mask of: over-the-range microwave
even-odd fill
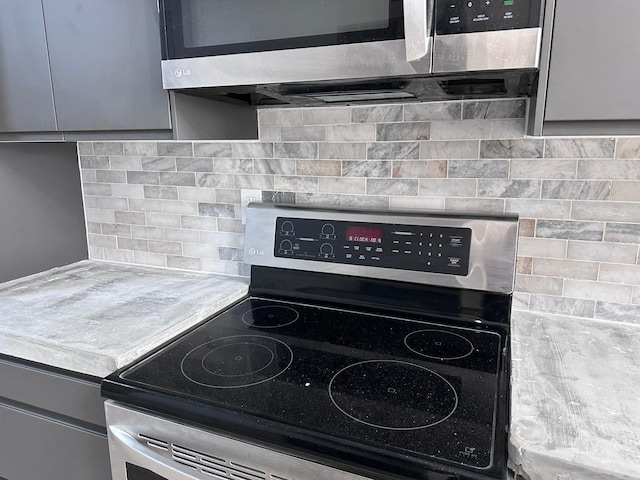
[[[258,106],[281,105],[316,105],[388,100],[515,97],[529,94],[536,78],[542,33],[542,0],[160,0],[163,36],[163,54],[162,69],[164,88],[214,98],[223,98]]]

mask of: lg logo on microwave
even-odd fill
[[[176,68],[174,71],[174,73],[175,77],[180,78],[184,76],[190,76],[191,74],[191,70],[188,68]]]

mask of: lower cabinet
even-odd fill
[[[111,480],[107,440],[102,403],[99,393],[99,379],[82,378],[30,364],[26,364],[0,356],[0,480],[34,480],[38,479],[57,480]]]

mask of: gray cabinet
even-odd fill
[[[0,357],[0,440],[0,477],[9,480],[32,480],[37,479],[60,480],[78,479],[89,480],[111,480],[103,404],[100,394],[98,379],[82,378],[4,357]]]
[[[112,138],[171,138],[171,121],[168,95],[162,88],[160,64],[161,58],[159,24],[156,0],[0,0],[0,140],[21,140],[110,138],[103,132],[113,132]]]
[[[548,70],[541,72],[539,95],[535,103],[534,133],[550,135],[567,134],[640,134],[640,98],[637,85],[640,77],[640,32],[637,28],[637,20],[640,16],[640,3],[636,0],[618,0],[604,4],[598,0],[556,0],[548,2],[546,11],[545,40],[543,46],[543,70],[546,65]]]
[[[47,51],[42,7],[40,0],[0,0],[0,132],[20,132],[24,131],[45,132],[57,130]]]

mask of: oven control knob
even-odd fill
[[[280,249],[283,251],[291,251],[293,248],[292,242],[290,240],[286,239],[280,243]]]
[[[335,235],[335,227],[331,224],[324,224],[321,230],[321,233],[326,236],[330,236]]]
[[[320,253],[324,255],[332,255],[334,251],[334,249],[332,245],[328,243],[323,243],[320,247]]]
[[[290,221],[284,221],[281,227],[281,231],[286,234],[293,234],[294,230],[294,226],[292,222]]]

